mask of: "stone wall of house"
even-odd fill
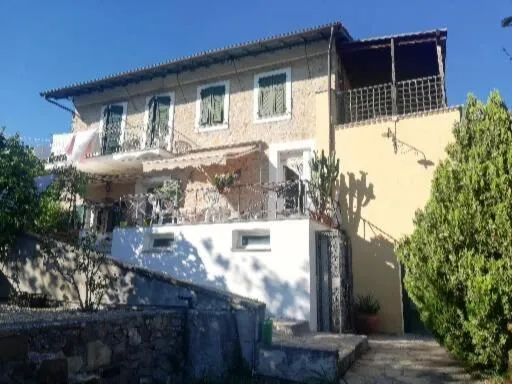
[[[222,377],[232,370],[241,369],[243,365],[238,343],[236,318],[229,312],[205,312],[183,309],[175,310],[145,311],[140,312],[126,311],[101,312],[89,315],[74,315],[70,313],[68,319],[62,313],[57,321],[47,321],[48,314],[41,315],[42,321],[36,321],[38,314],[33,314],[34,320],[27,322],[17,322],[14,314],[11,324],[2,322],[0,328],[0,382],[49,383],[55,384],[73,382],[132,383],[184,383],[203,378]]]
[[[259,140],[269,143],[314,138],[315,130],[315,93],[327,90],[327,53],[328,41],[307,45],[307,51],[301,46],[237,60],[235,64],[228,62],[181,73],[178,80],[175,74],[140,83],[75,98],[75,103],[78,113],[73,121],[73,129],[77,131],[92,128],[98,128],[101,120],[101,107],[107,104],[117,102],[128,102],[125,132],[134,131],[145,132],[144,119],[147,97],[157,93],[174,92],[174,139],[188,142],[195,148],[201,148]],[[254,91],[255,75],[283,68],[290,68],[292,81],[292,104],[291,119],[266,123],[255,123],[254,118]],[[195,126],[197,90],[199,86],[229,80],[229,125],[227,129],[206,131],[198,131]]]

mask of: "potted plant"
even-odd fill
[[[379,325],[379,318],[378,314],[380,310],[380,305],[379,301],[370,294],[357,296],[356,304],[356,329],[358,333],[365,334],[371,334],[376,333]]]
[[[311,177],[308,186],[308,195],[314,209],[310,211],[311,217],[317,221],[321,222],[330,226],[332,225],[332,220],[328,213],[332,209],[333,201],[332,199],[333,189],[339,175],[340,164],[333,151],[327,157],[322,149],[320,156],[316,151],[309,163],[311,171]]]
[[[230,172],[219,174],[215,174],[213,177],[213,184],[221,194],[222,193],[231,187],[239,177],[239,173],[238,171],[236,172]]]

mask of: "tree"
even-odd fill
[[[43,166],[30,148],[23,143],[18,135],[7,137],[1,128],[0,133],[0,262],[6,262],[8,255],[8,251],[18,235],[31,226],[38,211],[38,199],[34,179],[43,172]]]
[[[511,336],[507,330],[507,323],[512,321],[512,120],[508,109],[498,93],[494,91],[486,104],[479,102],[472,95],[468,99],[461,122],[455,125],[453,132],[456,141],[447,147],[447,159],[441,162],[435,171],[429,200],[423,210],[417,212],[414,221],[415,228],[412,234],[402,239],[397,246],[397,255],[406,268],[405,288],[420,312],[421,318],[437,339],[456,356],[475,368],[502,371],[506,368],[507,352],[512,346]]]

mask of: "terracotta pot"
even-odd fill
[[[380,319],[378,315],[372,314],[366,314],[358,313],[356,316],[356,329],[358,333],[363,334],[373,334],[377,332],[380,323]]]

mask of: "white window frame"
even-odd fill
[[[258,252],[267,252],[271,251],[271,242],[272,242],[270,229],[265,229],[252,229],[234,230],[232,234],[233,234],[232,245],[233,251]],[[269,244],[253,245],[242,245],[242,240],[244,236],[269,236]]]
[[[119,106],[119,105],[123,107],[123,111],[121,124],[121,128],[119,145],[122,147],[124,143],[124,137],[127,114],[128,101],[122,101],[124,102],[119,102],[109,103],[102,106],[101,111],[100,120],[100,124],[99,137],[101,138],[105,128],[105,122],[103,118],[105,109],[110,106]],[[102,146],[102,143],[100,143],[100,146]]]
[[[284,68],[254,75],[254,91],[253,102],[254,110],[253,114],[255,123],[264,123],[287,120],[290,120],[292,115],[292,90],[291,67]],[[259,95],[259,82],[260,78],[265,77],[271,76],[284,73],[286,76],[286,82],[285,86],[286,92],[286,110],[285,114],[279,116],[275,116],[264,118],[259,117],[259,105],[258,101]]]
[[[141,142],[141,149],[145,148],[147,136],[147,129],[149,118],[149,102],[152,97],[169,96],[170,98],[169,115],[169,119],[168,124],[169,134],[167,146],[167,150],[171,150],[172,143],[174,134],[174,110],[175,92],[170,91],[151,95],[146,97],[145,102],[145,110],[143,123],[144,125],[144,130],[142,134],[143,136]]]
[[[218,82],[205,84],[197,87],[196,109],[195,126],[197,132],[206,132],[227,129],[229,128],[229,110],[230,88],[229,79],[224,81],[220,81]],[[217,124],[208,126],[204,126],[200,124],[201,110],[201,90],[215,86],[225,86],[225,92],[223,110],[224,117],[225,121],[221,124]]]

